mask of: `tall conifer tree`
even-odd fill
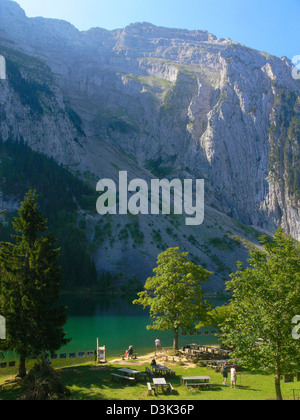
[[[47,224],[38,209],[36,192],[29,190],[13,224],[16,234],[14,238],[16,243],[0,243],[0,313],[6,318],[7,339],[0,344],[3,349],[17,352],[20,356],[19,376],[23,378],[26,374],[26,358],[30,355],[41,356],[44,361],[46,352],[54,352],[67,343],[63,327],[67,319],[66,308],[58,305],[61,278],[58,263],[60,250],[55,248],[55,238],[50,235],[46,236]]]

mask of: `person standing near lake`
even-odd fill
[[[160,338],[156,338],[155,342],[156,352],[160,350],[161,352],[161,343],[159,339]]]
[[[221,371],[223,378],[223,384],[225,387],[227,382],[228,376],[228,370],[227,363],[224,363],[224,365],[222,369],[222,373]]]
[[[231,369],[231,388],[232,388],[236,389],[237,375],[236,367],[234,364]]]

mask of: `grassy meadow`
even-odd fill
[[[111,363],[99,366],[93,362],[77,364],[77,361],[61,362],[57,361],[55,367],[61,376],[64,383],[71,391],[71,400],[147,400],[155,402],[159,401],[198,400],[262,400],[275,399],[274,377],[261,372],[253,373],[244,371],[238,377],[237,390],[230,389],[230,383],[227,387],[223,387],[221,374],[209,368],[183,366],[178,363],[165,363],[172,369],[176,371],[176,377],[171,378],[166,382],[171,382],[175,390],[173,395],[164,395],[160,392],[155,396],[148,396],[146,382],[139,381],[134,385],[111,382],[110,373],[116,373],[119,368],[127,367],[144,372],[147,364],[138,364],[134,361],[126,361],[123,365]],[[20,382],[14,380],[15,374],[7,370],[0,378],[0,400],[15,400],[21,395]],[[210,376],[211,380],[215,385],[213,390],[190,390],[180,384],[181,376],[200,376]],[[282,385],[283,398],[287,400],[293,400],[293,389],[298,389],[295,396],[300,397],[300,384],[294,383]],[[63,362],[65,366],[58,366]]]

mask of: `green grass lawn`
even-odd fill
[[[182,400],[259,400],[274,399],[275,395],[274,382],[274,378],[269,375],[261,373],[256,374],[245,372],[242,373],[242,383],[239,378],[237,390],[230,389],[230,386],[224,387],[222,383],[222,376],[210,369],[200,367],[187,369],[178,365],[172,365],[172,369],[176,371],[177,377],[169,379],[176,391],[177,395],[166,395],[160,394],[154,397],[147,395],[147,387],[145,382],[140,382],[135,385],[114,383],[110,379],[110,373],[116,372],[122,367],[128,367],[129,364],[123,366],[107,364],[101,367],[91,363],[58,368],[64,382],[71,392],[71,399],[76,400],[149,400],[153,401]],[[212,381],[215,385],[213,390],[190,391],[184,386],[179,385],[181,376],[199,376],[210,376]],[[0,400],[14,400],[20,396],[20,383],[5,384],[5,381],[13,379],[13,376],[0,376]],[[298,396],[300,396],[300,384],[295,383],[291,384],[286,384],[282,383],[282,390],[284,399],[293,400],[293,389],[299,389]],[[144,371],[147,364],[140,366],[135,366],[134,363],[130,363],[130,368],[142,371]]]

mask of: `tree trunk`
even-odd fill
[[[276,396],[278,401],[282,401],[283,399],[281,389],[281,373],[280,354],[280,343],[281,342],[277,341],[276,346],[277,349],[276,354],[276,365],[275,382]],[[280,334],[278,331],[278,336],[280,336]]]
[[[23,378],[25,377],[27,372],[26,371],[26,358],[24,354],[21,354],[20,357],[19,368],[19,372],[18,377]]]
[[[46,354],[44,350],[43,349],[41,357],[42,363],[42,365],[46,366]]]
[[[275,379],[275,383],[276,395],[278,401],[282,401],[283,399],[281,389],[281,384],[280,373],[276,373]]]
[[[178,341],[179,329],[177,328],[175,328],[174,331],[173,349],[175,351],[179,349]]]

